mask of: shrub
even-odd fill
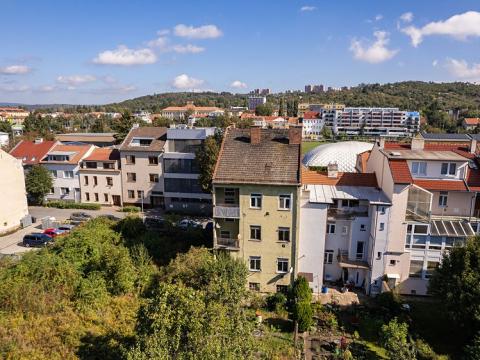
[[[268,310],[276,312],[277,314],[281,314],[285,312],[285,309],[287,300],[286,296],[282,293],[277,292],[277,293],[269,295],[266,299],[266,305]]]
[[[125,206],[120,210],[123,212],[132,213],[136,213],[140,212],[140,208],[136,206]]]
[[[389,292],[384,292],[378,295],[375,299],[378,306],[387,309],[389,312],[390,317],[398,316],[401,312],[401,301],[399,295],[395,292],[391,291]]]
[[[418,359],[421,360],[437,360],[438,356],[437,355],[429,345],[429,344],[424,341],[421,339],[417,339],[415,343],[415,346],[418,353]]]
[[[88,277],[81,280],[76,290],[74,299],[76,300],[76,308],[80,310],[95,309],[99,309],[103,307],[106,303],[109,295],[107,289],[105,280],[99,272],[93,272],[88,275]]]
[[[405,323],[399,323],[396,318],[387,323],[383,325],[381,329],[381,340],[383,345],[387,351],[390,358],[398,360],[416,360],[416,351],[411,343],[408,338],[408,325]]]
[[[295,281],[290,295],[291,297],[290,302],[293,303],[292,310],[292,316],[294,320],[298,322],[298,326],[300,331],[307,331],[313,324],[313,312],[311,303],[312,301],[312,293],[307,281],[304,277],[298,277]]]
[[[98,210],[101,208],[100,204],[83,203],[79,203],[63,201],[50,201],[45,204],[46,208],[47,207],[63,209],[73,209],[94,210]]]

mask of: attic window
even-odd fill
[[[133,138],[130,144],[130,146],[137,146],[146,147],[150,146],[153,140],[152,138]]]

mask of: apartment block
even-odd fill
[[[195,106],[192,101],[188,101],[185,106],[171,106],[164,108],[161,112],[161,116],[173,120],[186,120],[186,117],[191,116],[194,118],[200,118],[222,114],[225,113],[223,109],[213,106],[209,106],[203,107],[199,106]]]
[[[266,97],[264,96],[249,96],[248,99],[248,110],[253,111],[255,110],[258,105],[262,105],[266,103]]]
[[[92,145],[70,145],[56,144],[39,163],[44,166],[51,172],[54,182],[53,187],[47,197],[48,200],[60,200],[80,202],[81,198],[80,182],[79,177],[80,162],[91,154],[96,147]]]
[[[252,291],[267,292],[284,291],[292,282],[297,272],[298,238],[299,226],[300,160],[301,128],[291,126],[288,130],[272,129],[263,129],[255,127],[248,129],[227,129],[224,138],[213,178],[213,211],[215,227],[214,234],[214,247],[229,252],[235,257],[244,260],[249,269],[248,286]]]
[[[117,149],[103,148],[97,148],[87,157],[80,162],[79,177],[80,175],[81,202],[88,203],[96,203],[105,206],[122,206],[122,190],[120,160],[120,154]]]
[[[163,176],[163,171],[162,167],[164,147],[166,142],[167,128],[159,127],[134,127],[130,131],[120,146],[119,150],[120,154],[120,162],[122,181],[122,187],[123,203],[151,207],[165,207],[164,192],[164,184],[161,180]]]

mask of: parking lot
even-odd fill
[[[66,209],[61,209],[41,207],[29,207],[29,211],[32,217],[36,218],[36,222],[32,225],[7,236],[0,237],[0,254],[16,254],[31,250],[33,248],[24,247],[22,244],[23,237],[29,233],[38,232],[42,232],[41,225],[41,219],[48,216],[55,217],[56,220],[62,222],[68,219],[72,213],[79,212],[85,212],[95,217],[103,215],[113,215],[119,218],[123,218],[126,214],[118,211],[114,208],[106,208],[99,210],[88,210]]]

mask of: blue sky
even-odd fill
[[[9,16],[2,16],[0,64],[0,102],[99,104],[155,93],[170,91],[203,90],[246,92],[254,88],[271,88],[274,92],[300,88],[309,83],[339,86],[377,82],[381,83],[408,80],[443,81],[480,81],[480,2],[476,0],[329,1],[325,0],[159,1],[44,0],[40,1],[2,0],[1,12]]]

